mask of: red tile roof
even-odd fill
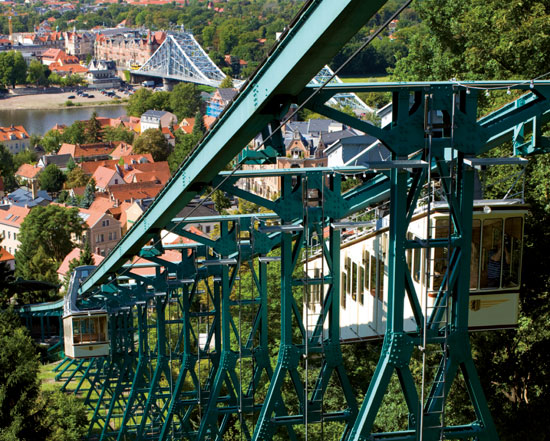
[[[29,164],[25,164],[27,163],[21,165],[15,174],[15,176],[22,177],[20,178],[32,179],[36,178],[38,175],[42,170],[42,169],[36,166]]]
[[[156,197],[163,187],[163,185],[152,182],[143,182],[139,183],[134,183],[119,185],[114,185],[108,188],[111,198],[119,203],[126,202],[132,202],[132,201]]]
[[[79,259],[81,251],[81,248],[74,248],[64,259],[57,271],[60,276],[64,277],[69,269],[70,263],[73,259]],[[95,265],[99,265],[104,258],[103,256],[93,253],[92,252],[92,257]]]
[[[109,156],[115,149],[115,144],[111,142],[106,143],[82,144],[71,144],[63,143],[57,154],[70,154],[75,158],[88,158],[98,156]]]
[[[16,139],[25,139],[30,137],[23,126],[13,126],[8,127],[0,127],[0,142],[12,140],[13,136]]]
[[[30,209],[25,207],[15,206],[17,205],[12,205],[6,210],[0,210],[0,224],[11,226],[20,227],[23,221],[30,211]]]
[[[16,259],[15,258],[13,255],[6,250],[4,248],[0,247],[0,262],[4,262],[8,261]]]
[[[155,163],[150,153],[145,154],[140,154],[123,156],[117,159],[84,162],[80,164],[80,166],[85,174],[93,174],[97,168],[101,166],[113,169],[120,169],[120,173],[123,173],[122,167],[120,165],[120,159],[122,159],[124,165],[132,166],[133,167],[138,165],[141,161],[145,160],[151,163]]]

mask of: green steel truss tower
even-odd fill
[[[479,156],[505,142],[512,142],[514,156],[546,152],[549,142],[541,136],[541,127],[550,117],[550,84],[543,82],[440,82],[422,83],[330,84],[320,89],[306,84],[385,2],[381,1],[309,0],[272,52],[144,214],[80,288],[79,308],[106,308],[110,314],[109,328],[111,345],[110,357],[64,362],[58,374],[66,389],[83,395],[91,409],[90,439],[219,440],[235,437],[248,440],[271,440],[276,433],[290,440],[322,438],[324,424],[338,423],[342,441],[379,440],[499,439],[471,355],[467,328],[474,172]],[[344,364],[340,339],[340,223],[353,214],[386,200],[390,202],[387,328],[378,365],[364,396],[352,388]],[[374,136],[391,151],[391,160],[361,166],[244,170],[242,164],[271,164],[284,148],[279,127],[292,104],[298,104]],[[176,219],[176,214],[198,194],[204,194],[209,185],[265,208],[262,213],[221,216],[207,221],[217,223],[219,234],[216,239],[189,232],[185,226],[206,221],[201,218]],[[448,237],[442,239],[428,233],[423,240],[410,240],[406,233],[422,194],[435,177],[439,177],[449,212]],[[432,309],[421,308],[406,261],[407,249],[425,249],[428,255],[444,247],[448,263]],[[325,105],[335,93],[392,92],[393,122],[380,128]],[[407,430],[396,433],[373,433],[374,422],[394,372],[398,377],[409,414]],[[448,426],[444,417],[445,402],[453,381],[462,374],[475,412],[475,420],[460,426]],[[477,118],[478,90],[496,87],[526,90],[526,95],[482,119]],[[430,384],[419,385],[409,368],[414,348],[425,351],[439,347],[440,360]],[[279,178],[282,188],[277,200],[268,200],[237,186],[239,178]],[[404,303],[410,302],[418,325],[415,332],[404,331]],[[320,297],[321,313],[312,317],[301,309],[314,293]],[[318,275],[308,270],[307,263],[314,250],[322,256],[324,268]],[[345,175],[364,176],[360,185],[344,193],[340,189]],[[162,246],[163,230],[182,236],[180,243]],[[264,133],[265,145],[259,150],[244,148],[259,133]],[[268,281],[268,265],[277,266],[279,281]],[[234,171],[221,171],[233,160]],[[508,163],[506,157],[493,163]],[[179,257],[166,259],[167,252]],[[443,122],[434,124],[436,114]]]

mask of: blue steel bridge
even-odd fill
[[[238,439],[322,439],[329,429],[345,441],[382,440],[499,439],[472,357],[468,334],[468,311],[474,175],[479,156],[508,141],[513,146],[512,157],[545,152],[548,145],[540,130],[550,117],[549,82],[437,82],[310,85],[312,79],[384,4],[384,0],[308,0],[276,46],[143,215],[85,281],[75,280],[74,307],[84,316],[105,316],[108,335],[85,343],[90,352],[106,347],[104,356],[66,358],[56,369],[66,391],[81,395],[90,411],[89,439],[207,440]],[[348,377],[340,342],[340,252],[342,224],[353,215],[387,200],[389,205],[386,330],[378,365],[365,391],[354,390]],[[355,167],[242,170],[243,164],[270,164],[285,151],[280,127],[291,105],[302,106],[373,136],[391,150],[391,160]],[[196,196],[205,194],[211,187],[259,205],[268,213],[218,216],[219,237],[205,238],[187,231],[186,226],[205,219],[175,217]],[[411,241],[406,234],[424,189],[438,176],[450,220],[449,237]],[[432,310],[419,306],[405,255],[412,248],[431,253],[445,247],[449,261]],[[391,92],[394,121],[382,129],[328,105],[335,94]],[[409,414],[403,431],[374,432],[374,422],[395,373]],[[460,374],[466,385],[474,412],[472,420],[459,425],[450,424],[444,413],[449,391]],[[479,120],[477,116],[478,98],[483,89],[522,89],[526,94]],[[277,200],[268,200],[237,187],[238,179],[269,176],[279,178],[281,191]],[[411,370],[411,356],[419,348],[437,360],[422,389]],[[311,324],[302,313],[302,302],[313,287],[320,287],[322,311]],[[315,277],[302,270],[302,257],[311,255],[314,243],[320,251],[325,270]],[[95,329],[84,320],[78,333],[65,335],[67,349]],[[404,306],[409,301],[418,325],[415,332],[404,331]],[[167,230],[194,242],[163,246],[162,238]],[[276,299],[268,285],[268,265],[276,265],[278,276]],[[342,180],[347,176],[362,176],[360,185],[343,193]],[[242,150],[261,131],[265,143],[260,150]],[[278,330],[269,321],[268,303],[277,304]],[[22,314],[32,318],[46,314],[44,305],[29,308]],[[177,261],[165,258],[167,251],[180,253]],[[495,158],[493,164],[506,164],[510,158]],[[246,277],[253,282],[244,290],[241,284]],[[275,346],[271,334],[276,333],[280,342]],[[441,308],[448,318],[441,321]]]

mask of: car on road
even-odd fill
[[[94,95],[92,94],[88,94],[87,97],[90,98],[94,98]]]
[[[71,95],[66,98],[70,100],[71,99],[75,99],[75,95]]]

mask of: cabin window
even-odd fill
[[[470,275],[470,289],[478,289],[479,270],[480,260],[481,227],[481,220],[474,218],[472,226],[472,239],[471,252]]]
[[[366,283],[365,271],[365,267],[360,265],[359,270],[359,301],[362,306],[364,303],[364,293],[366,289],[365,285]]]
[[[344,310],[346,307],[346,292],[345,288],[347,285],[347,280],[346,273],[342,271],[341,276],[341,296],[340,303],[341,301],[341,306]]]
[[[376,270],[377,266],[376,263],[376,259],[373,254],[370,258],[370,294],[374,297],[376,294]]]
[[[412,271],[412,257],[413,251],[411,248],[407,248],[405,252],[406,262],[410,274]],[[412,241],[413,237],[411,233],[406,233],[406,237],[408,241]]]
[[[433,283],[432,290],[439,290],[445,276],[447,270],[448,258],[448,247],[436,247],[433,251],[434,258],[433,269]],[[449,219],[445,218],[437,219],[435,223],[435,239],[443,239],[448,238],[449,232]]]
[[[369,272],[370,256],[369,252],[365,250],[363,256],[364,272],[364,276],[363,289],[368,291],[369,287]]]
[[[499,288],[502,274],[503,264],[509,266],[509,256],[508,252],[503,253],[502,247],[503,235],[503,219],[486,219],[483,223],[481,257],[482,263],[480,283],[480,288],[484,289]]]
[[[378,276],[379,284],[378,282],[379,287],[378,294],[378,298],[379,300],[383,300],[384,288],[384,260],[379,258],[378,262],[379,266]]]
[[[106,317],[104,316],[100,317],[88,316],[90,317],[73,318],[73,341],[75,344],[86,343],[103,342],[107,341],[105,331]]]
[[[357,263],[353,262],[352,267],[352,272],[351,277],[350,277],[352,281],[351,284],[351,291],[352,299],[357,302],[357,292],[358,272],[358,267]]]
[[[345,290],[347,294],[351,294],[351,258],[347,257],[346,256],[345,263],[345,268],[347,276],[346,281],[346,286]]]
[[[417,248],[416,247],[413,251],[413,278],[415,282],[420,282],[421,278],[421,260],[422,250]]]
[[[508,255],[509,266],[504,265],[504,271],[502,283],[502,287],[506,288],[511,287],[518,287],[520,283],[521,262],[522,254],[523,220],[521,217],[507,218],[505,222],[504,243],[504,250],[505,254],[503,257],[506,263],[506,255]]]

